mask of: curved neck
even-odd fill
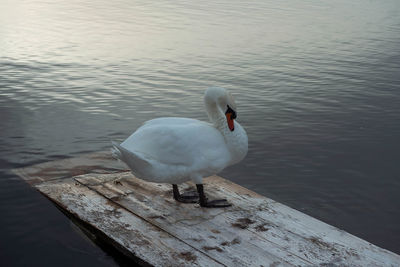
[[[247,135],[243,128],[235,121],[235,131],[230,131],[227,125],[226,118],[222,110],[214,103],[206,103],[206,107],[207,113],[211,122],[215,128],[219,130],[224,137],[225,141],[230,152],[231,158],[228,164],[229,165],[236,163],[243,159],[247,153],[248,147],[248,142]]]
[[[217,105],[215,102],[211,103],[207,103],[206,101],[206,109],[208,116],[210,120],[214,125],[217,129],[221,130],[226,126],[225,124],[226,120],[225,116],[222,111]]]
[[[228,126],[226,117],[224,112],[214,99],[216,98],[207,97],[207,94],[204,100],[207,113],[211,123],[213,124],[216,129],[220,131],[225,140],[226,146],[230,153],[230,161],[226,164],[230,165],[238,162],[244,158],[247,153],[248,149],[248,139],[247,135],[245,131],[240,124],[235,121],[234,124],[235,128],[234,131],[231,131]]]

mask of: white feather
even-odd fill
[[[205,98],[205,105],[212,124],[193,119],[171,117],[154,119],[146,122],[123,142],[119,145],[113,141],[113,155],[126,163],[137,177],[147,181],[165,183],[180,183],[191,179],[196,183],[202,183],[202,178],[218,173],[226,167],[243,159],[247,153],[248,141],[246,133],[239,123],[235,122],[235,131],[229,131],[224,113],[227,105],[235,107],[232,96],[223,88],[211,88],[206,91]]]

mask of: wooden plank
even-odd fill
[[[109,238],[114,246],[121,250],[124,254],[131,255],[143,265],[166,266],[222,266],[221,264],[165,232],[105,198],[93,191],[71,179],[67,179],[62,181],[51,181],[35,186],[38,190],[48,197],[58,205],[73,215],[90,224]]]
[[[258,266],[266,263],[273,264],[283,262],[292,265],[324,265],[378,266],[392,266],[400,261],[399,256],[315,219],[216,176],[207,179],[207,193],[213,198],[227,197],[234,207],[223,209],[202,209],[199,205],[181,204],[171,199],[171,190],[169,185],[147,183],[134,177],[129,173],[114,175],[87,175],[74,178],[111,200],[174,236],[227,265],[241,265]],[[186,184],[184,189],[190,185]]]
[[[267,266],[280,263],[283,266],[304,265],[309,263],[292,255],[270,243],[260,239],[257,235],[250,235],[247,233],[236,233],[236,229],[229,227],[224,228],[224,224],[220,225],[215,225],[212,219],[225,212],[224,209],[193,209],[193,205],[176,203],[170,198],[171,190],[166,188],[167,185],[148,183],[135,179],[139,184],[127,186],[125,186],[133,181],[129,180],[118,179],[125,176],[114,176],[117,180],[109,180],[110,176],[98,176],[86,175],[84,176],[75,177],[76,180],[90,187],[106,197],[111,201],[117,203],[128,210],[193,247],[215,259],[227,266]],[[156,186],[158,190],[152,191],[148,191],[145,186]],[[105,178],[105,183],[100,182]],[[128,177],[133,178],[130,174]]]
[[[268,231],[261,231],[261,235],[267,235],[272,238],[279,238],[279,241],[289,241],[284,245],[290,250],[296,250],[300,253],[304,253],[308,259],[312,259],[314,263],[322,264],[327,263],[344,264],[352,266],[399,266],[400,262],[400,256],[390,251],[378,247],[366,241],[337,228],[275,201],[266,198],[264,206],[267,209],[255,209],[250,218],[255,221],[265,220]],[[220,177],[215,177],[217,178],[210,181],[212,188],[218,188],[227,194],[235,196],[237,185]],[[238,200],[237,204],[247,206],[255,204],[252,200],[240,198],[242,197],[236,194]],[[257,231],[258,226],[253,224],[249,228],[250,230]],[[246,190],[254,194],[255,193],[242,187],[242,194]],[[294,237],[301,237],[301,240]],[[324,259],[325,262],[319,262]]]
[[[115,247],[143,265],[168,266],[216,266],[220,265],[231,266],[294,266],[400,266],[400,256],[320,221],[217,176],[206,178],[206,194],[211,198],[227,198],[234,206],[223,209],[205,209],[196,204],[182,204],[172,200],[172,185],[148,183],[133,177],[123,164],[119,163],[111,157],[109,152],[100,152],[83,155],[79,157],[44,163],[13,171],[38,189],[68,213],[83,221],[89,225]],[[187,183],[180,186],[182,192],[195,185]],[[68,178],[77,175],[74,179]]]

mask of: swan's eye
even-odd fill
[[[227,104],[227,109],[225,114],[229,114],[228,113],[232,114],[231,118],[234,119],[236,119],[237,116],[235,111],[228,105]]]

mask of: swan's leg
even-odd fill
[[[200,202],[200,206],[205,207],[211,208],[215,208],[228,207],[232,205],[226,201],[228,200],[224,199],[220,199],[208,201],[208,200],[205,195],[204,192],[203,184],[196,184],[197,189],[199,194]]]
[[[198,195],[190,195],[180,194],[177,184],[173,184],[173,196],[176,201],[184,203],[197,203],[199,199]]]

